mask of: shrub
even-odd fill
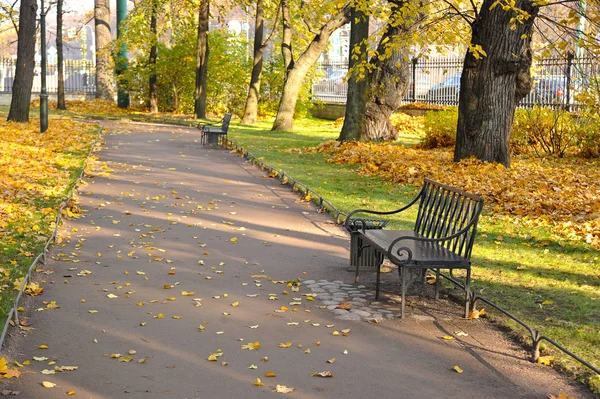
[[[441,111],[427,111],[424,120],[424,127],[425,135],[418,147],[425,149],[431,149],[441,147],[449,147],[454,145],[456,141],[456,129],[458,118],[458,109],[456,107]]]

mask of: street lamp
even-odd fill
[[[48,127],[48,97],[46,84],[47,64],[46,35],[46,24],[45,26],[46,11],[44,7],[44,0],[41,0],[40,24],[41,36],[41,79],[40,102],[40,132],[43,133],[47,131]]]

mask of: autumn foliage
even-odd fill
[[[574,158],[561,159],[553,158],[543,160],[533,157],[516,157],[510,170],[499,164],[482,162],[472,158],[456,163],[452,162],[452,152],[446,149],[424,150],[389,144],[361,143],[354,142],[342,144],[335,142],[327,142],[319,146],[302,151],[329,153],[329,163],[360,165],[359,174],[375,175],[396,183],[420,185],[425,177],[472,192],[485,198],[487,211],[512,217],[517,222],[533,225],[549,225],[560,235],[575,240],[582,240],[596,248],[600,248],[600,161]]]

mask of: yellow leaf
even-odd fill
[[[215,354],[211,354],[211,356],[210,354],[207,360],[210,361],[217,361],[217,358]]]
[[[294,388],[290,388],[284,385],[278,385],[277,384],[275,392],[285,394],[293,392],[296,389]]]
[[[133,360],[131,356],[122,356],[117,359],[118,362],[131,362]]]
[[[252,364],[247,368],[250,369],[257,369],[258,367],[256,365]]]
[[[164,318],[164,314],[160,313],[157,315],[153,317],[156,319],[162,319]]]
[[[191,296],[195,295],[195,293],[193,290],[192,292],[182,291],[181,294],[183,296]]]
[[[237,302],[232,303],[231,306],[233,307],[237,307],[239,304],[239,302],[235,301]]]
[[[259,379],[261,378],[257,378],[252,384],[254,386],[260,387],[264,386],[264,383]]]
[[[455,366],[454,365],[453,370],[456,372],[460,374],[462,374],[464,372],[459,366]]]
[[[265,377],[276,377],[276,374],[272,371],[268,371],[265,375]]]
[[[48,349],[48,346],[44,344],[43,344],[39,346],[39,349]]]
[[[293,344],[290,342],[286,342],[288,343],[280,343],[278,346],[278,347],[283,348],[288,348]]]
[[[107,295],[108,298],[113,299],[118,298],[118,296],[111,293]]]
[[[6,360],[4,356],[0,358],[0,373],[4,372],[9,369],[8,368]]]
[[[541,356],[537,358],[536,363],[543,365],[550,366],[554,359],[553,356]]]
[[[334,363],[336,359],[334,358],[327,360],[326,363],[332,364]]]
[[[542,305],[553,305],[554,302],[551,300],[544,300],[542,303]]]
[[[444,336],[443,335],[442,339],[447,340],[455,340],[455,337],[448,335]]]
[[[76,391],[72,390],[68,391],[67,394],[68,396],[72,396],[76,394]]]
[[[56,384],[51,382],[45,381],[43,381],[42,384],[45,388],[52,388],[56,386]]]

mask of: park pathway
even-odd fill
[[[347,271],[348,239],[344,232],[310,204],[298,201],[295,194],[240,157],[225,150],[201,148],[196,129],[105,121],[105,134],[94,176],[87,176],[78,196],[83,217],[67,221],[62,228],[62,242],[55,249],[44,273],[36,273],[35,280],[45,280],[43,295],[24,301],[25,313],[34,331],[13,332],[7,345],[8,358],[24,363],[21,379],[2,381],[1,390],[19,391],[19,398],[64,398],[69,392],[77,398],[258,398],[274,396],[277,384],[296,389],[288,397],[308,398],[547,398],[549,394],[570,393],[579,399],[593,396],[552,370],[526,361],[526,354],[484,320],[463,320],[459,304],[445,303],[450,312],[425,314],[409,305],[407,320],[385,319],[378,323],[337,319],[322,299],[306,297],[312,290],[337,293],[347,291],[370,304],[366,290],[349,286],[354,276]],[[373,313],[385,316],[395,309],[372,303]],[[77,370],[42,374],[59,366],[77,366]],[[297,290],[286,282],[299,279],[310,282]],[[454,340],[441,339],[458,331],[465,332]],[[333,377],[311,376],[329,370]],[[45,381],[56,385],[50,388],[42,387]],[[259,378],[265,386],[252,385]],[[465,372],[452,370],[457,365]]]

